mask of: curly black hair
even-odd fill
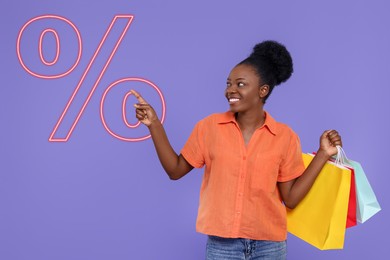
[[[240,62],[238,65],[244,64],[251,65],[255,70],[262,80],[262,84],[266,84],[270,86],[268,95],[263,100],[264,103],[271,93],[274,87],[288,80],[293,72],[293,64],[291,56],[285,46],[275,41],[268,40],[260,43],[254,46],[253,50],[249,57]]]

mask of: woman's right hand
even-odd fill
[[[129,91],[136,97],[139,103],[133,105],[136,109],[136,118],[142,123],[148,127],[149,127],[155,122],[159,122],[159,120],[153,107],[147,103],[139,93],[134,90]]]

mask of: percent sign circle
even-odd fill
[[[50,79],[60,78],[65,76],[72,72],[76,67],[80,61],[82,50],[82,44],[81,35],[77,27],[68,19],[64,17],[56,15],[42,15],[31,19],[23,25],[18,35],[17,40],[17,53],[18,59],[22,67],[30,74],[34,76],[39,78]],[[78,44],[78,52],[76,60],[71,67],[67,70],[65,72],[51,75],[46,75],[39,73],[35,72],[28,67],[25,63],[22,56],[21,51],[21,41],[23,34],[28,26],[35,22],[42,20],[46,20],[51,19],[58,20],[62,21],[71,26],[77,36]],[[54,65],[58,60],[60,52],[60,41],[57,31],[51,28],[48,28],[41,33],[39,40],[39,47],[38,49],[40,58],[43,63],[48,66]],[[56,55],[53,61],[49,62],[46,61],[43,56],[42,45],[43,39],[46,33],[51,32],[55,37],[57,46],[56,51]]]
[[[78,65],[81,54],[81,35],[75,25],[69,19],[56,15],[43,15],[30,19],[20,30],[17,40],[17,50],[18,58],[23,68],[30,74],[39,78],[50,79],[63,77],[70,73]],[[49,138],[49,142],[67,142],[69,139],[102,78],[105,74],[106,70],[129,28],[133,19],[133,15],[115,15],[97,47],[73,92],[70,97]],[[33,23],[37,21],[54,19],[63,21],[72,27],[76,33],[78,40],[78,56],[75,62],[71,68],[63,73],[55,75],[46,75],[35,73],[24,63],[20,50],[22,36],[25,29]],[[45,66],[50,66],[57,62],[60,50],[59,37],[57,32],[50,28],[42,31],[39,40],[39,48],[40,60]],[[43,57],[42,50],[42,41],[46,33],[52,33],[56,40],[56,54],[53,61],[48,61]],[[117,81],[107,88],[102,98],[102,102],[104,102],[105,94],[114,86],[124,80],[131,81],[141,81],[153,87],[159,93],[163,108],[161,117],[163,122],[165,115],[165,102],[162,93],[156,85],[146,79],[136,78],[126,78]],[[150,135],[137,138],[130,138],[121,136],[112,131],[107,125],[105,121],[104,114],[101,114],[101,119],[105,128],[110,134],[119,139],[125,141],[141,141],[150,137]],[[92,79],[91,84],[85,83],[90,75],[91,70],[97,72],[97,77]],[[139,124],[135,125],[128,124],[123,111],[122,112],[123,118],[126,125],[131,128],[136,128]],[[99,58],[103,60],[100,63],[95,61]],[[127,94],[123,102],[125,103],[129,94]],[[118,35],[117,31],[121,32]],[[113,44],[113,46],[108,45]]]
[[[166,109],[165,101],[162,93],[156,85],[148,80],[140,78],[126,78],[115,81],[105,90],[100,103],[100,114],[101,120],[106,130],[113,136],[121,140],[126,141],[133,142],[142,141],[151,137],[148,135],[136,138],[127,138],[115,133],[109,128],[104,115],[104,102],[107,95],[110,90],[114,87],[121,83],[126,82],[136,81],[145,83],[153,87],[158,93],[162,104],[162,108],[161,123],[163,123],[165,119]],[[140,124],[139,120],[135,125],[128,124],[126,117],[125,105],[127,98],[132,94],[129,91],[125,96],[123,100],[122,109],[122,117],[126,125],[130,128],[137,128]]]
[[[42,62],[43,63],[48,66],[50,66],[54,65],[58,61],[60,53],[60,40],[57,32],[54,30],[50,28],[45,30],[41,33],[41,34],[39,42],[39,52],[40,58]],[[56,42],[56,54],[53,60],[50,62],[46,60],[43,54],[42,47],[43,40],[46,34],[49,33],[49,32],[53,34],[55,38]],[[81,52],[79,50],[79,56],[81,56]],[[81,46],[81,42],[79,42],[79,46]]]

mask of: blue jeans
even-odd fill
[[[285,260],[287,252],[286,247],[286,241],[278,242],[270,241],[254,240],[238,238],[223,238],[215,236],[209,236],[207,241],[206,252],[206,260],[253,260],[257,259],[266,260]]]

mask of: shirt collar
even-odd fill
[[[275,120],[268,112],[264,111],[265,113],[265,122],[263,126],[261,127],[264,127],[268,129],[268,131],[274,135],[276,135],[278,132],[278,128],[277,123]],[[218,124],[233,123],[237,125],[238,125],[237,121],[236,121],[234,113],[230,111],[228,111],[226,112],[218,115],[220,116],[217,118],[217,122]]]

